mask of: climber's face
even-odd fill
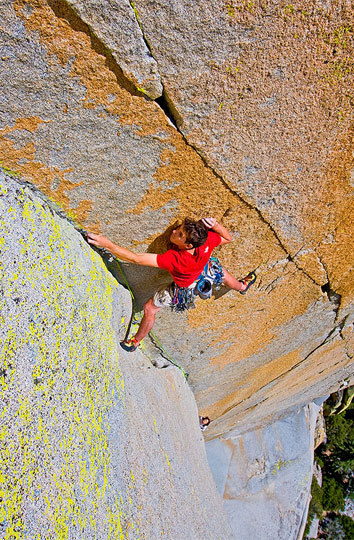
[[[193,248],[192,244],[188,243],[187,240],[186,233],[183,225],[179,226],[173,230],[170,236],[170,242],[177,246],[180,249],[188,250]]]

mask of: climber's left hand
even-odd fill
[[[202,218],[202,222],[207,229],[212,229],[216,224],[217,226],[217,221],[215,218],[211,217],[204,217],[206,218]]]

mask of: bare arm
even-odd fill
[[[215,218],[203,218],[203,220],[202,220],[204,224],[207,228],[212,230],[221,236],[221,241],[220,245],[227,244],[225,243],[229,243],[233,240],[231,235],[225,227],[218,223],[217,223]]]
[[[124,261],[129,262],[136,264],[145,266],[158,267],[157,262],[157,254],[145,253],[137,254],[127,249],[117,245],[110,241],[109,239],[102,235],[98,235],[93,233],[88,233],[88,242],[93,245],[103,248],[109,251],[114,255],[120,259]]]

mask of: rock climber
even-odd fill
[[[215,218],[209,217],[196,221],[186,217],[183,223],[174,229],[169,239],[173,247],[162,254],[144,253],[138,254],[117,245],[104,236],[88,232],[88,242],[93,245],[107,250],[121,260],[140,265],[160,268],[169,272],[172,277],[173,281],[169,286],[161,288],[144,304],[144,314],[136,335],[121,342],[122,348],[129,352],[135,351],[143,338],[149,333],[153,326],[157,312],[164,307],[170,307],[177,312],[194,307],[194,301],[196,294],[205,299],[211,296],[213,283],[217,287],[223,284],[232,289],[244,294],[256,280],[256,276],[253,271],[239,281],[228,272],[212,254],[213,249],[220,245],[232,242],[232,237],[225,227],[217,222]]]
[[[209,417],[205,417],[199,416],[199,419],[200,429],[203,431],[208,427],[210,423],[210,419]]]

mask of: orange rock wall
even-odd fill
[[[210,301],[199,302],[195,310],[180,316],[161,311],[155,331],[171,355],[187,370],[200,410],[212,418],[210,437],[240,426],[260,423],[286,409],[333,390],[344,379],[353,377],[350,343],[352,332],[353,268],[351,165],[351,72],[350,51],[352,32],[346,3],[334,2],[326,9],[314,0],[291,5],[268,2],[170,2],[138,0],[134,5],[142,33],[157,64],[164,91],[164,102],[151,101],[123,72],[88,13],[82,19],[80,1],[7,0],[0,23],[3,96],[0,130],[0,160],[2,165],[16,171],[57,202],[86,229],[102,232],[116,242],[137,251],[163,249],[161,233],[182,217],[213,215],[232,231],[234,242],[217,250],[222,262],[237,278],[256,268],[259,280],[245,297],[223,290]],[[133,287],[141,303],[165,276],[140,272]],[[160,106],[168,107],[178,124],[177,130]],[[114,11],[114,3],[98,2],[102,6]]]

